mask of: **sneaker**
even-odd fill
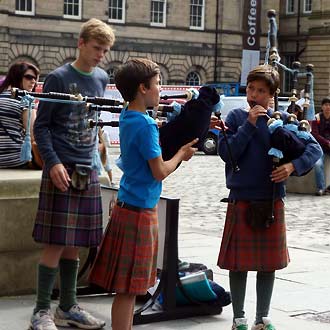
[[[326,190],[325,188],[325,193],[329,194],[330,192],[330,184],[329,186],[327,186]]]
[[[325,191],[321,189],[319,190],[317,190],[315,194],[317,196],[323,196],[325,193]]]
[[[247,319],[245,318],[235,318],[232,326],[232,330],[248,330]]]
[[[54,323],[53,318],[49,309],[47,310],[41,310],[34,314],[31,318],[29,330],[58,330]]]
[[[276,329],[271,323],[271,322],[270,318],[266,317],[264,317],[262,318],[263,324],[254,324],[251,329],[252,330],[276,330]]]
[[[73,305],[68,312],[64,312],[60,307],[57,307],[54,316],[54,321],[57,326],[68,327],[75,326],[81,329],[100,329],[105,326],[105,322],[97,319],[89,313],[81,308],[77,305]]]

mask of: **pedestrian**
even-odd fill
[[[110,156],[108,152],[108,148],[111,146],[110,141],[109,133],[101,128],[98,129],[98,134],[99,148],[98,148],[102,165],[108,176],[109,180],[111,186],[113,186],[113,182],[112,169],[110,162]]]
[[[35,136],[44,164],[39,199],[39,203],[33,233],[34,241],[44,244],[38,266],[37,296],[36,305],[31,320],[30,330],[57,330],[56,325],[68,327],[73,325],[83,329],[99,329],[106,325],[104,321],[98,320],[78,305],[76,297],[77,276],[79,265],[79,247],[97,247],[102,239],[102,209],[100,189],[97,170],[92,167],[93,152],[97,152],[96,139],[97,129],[88,129],[88,121],[94,115],[83,103],[62,103],[40,102],[34,129]],[[81,26],[78,42],[78,54],[75,60],[56,69],[46,77],[43,92],[79,93],[84,96],[103,96],[108,80],[107,72],[97,67],[115,41],[114,33],[110,26],[94,17]],[[58,270],[60,277],[60,299],[53,320],[50,309],[50,301],[54,283]]]
[[[312,128],[312,134],[322,147],[323,151],[323,155],[316,163],[314,167],[315,179],[317,190],[315,195],[320,196],[327,194],[325,193],[330,193],[330,186],[326,186],[326,183],[324,167],[325,156],[330,154],[330,97],[327,97],[322,100],[321,105],[321,112],[317,113],[315,117],[311,124]]]
[[[218,261],[218,267],[229,270],[230,291],[232,296],[233,318],[232,330],[248,330],[244,307],[247,277],[248,271],[257,271],[257,278],[256,291],[257,297],[256,314],[252,330],[274,330],[275,328],[268,316],[275,277],[275,270],[285,268],[289,261],[286,239],[286,230],[284,216],[284,204],[283,199],[285,195],[284,182],[290,174],[294,173],[300,176],[312,167],[322,152],[317,142],[312,138],[307,141],[305,152],[298,158],[274,168],[272,162],[272,157],[267,154],[270,149],[270,135],[267,125],[268,118],[272,116],[273,109],[268,109],[269,101],[274,95],[279,85],[279,74],[271,65],[259,65],[248,74],[246,92],[249,109],[233,109],[226,118],[227,136],[230,152],[223,136],[219,138],[219,155],[226,163],[226,186],[230,189],[225,224]],[[239,171],[233,171],[230,154],[237,163]],[[282,113],[284,119],[286,114]]]
[[[34,140],[33,133],[33,125],[35,120],[36,112],[34,108],[29,109],[26,104],[22,104],[20,100],[12,98],[11,89],[16,88],[25,90],[28,92],[34,91],[39,77],[39,70],[34,64],[24,61],[20,61],[11,65],[5,78],[0,87],[0,168],[35,168],[39,167],[35,163],[35,156],[32,159],[22,158],[22,153],[26,142],[31,144]],[[25,141],[28,136],[29,141]]]
[[[162,180],[175,170],[180,162],[189,160],[198,148],[191,147],[199,140],[195,139],[182,147],[168,162],[163,160],[159,143],[159,134],[156,121],[147,114],[147,108],[157,106],[159,102],[160,85],[159,68],[157,64],[147,59],[131,59],[120,67],[115,76],[115,83],[124,100],[130,103],[121,113],[119,121],[121,161],[120,166],[123,172],[118,193],[118,199],[111,213],[111,217],[89,278],[91,282],[96,284],[111,292],[116,292],[112,306],[112,330],[128,330],[132,328],[135,299],[136,295],[145,295],[148,289],[156,283],[156,268],[158,241],[158,226],[157,205],[162,189]]]

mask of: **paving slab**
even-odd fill
[[[330,220],[330,196],[318,197],[306,194],[288,194],[285,202],[286,208],[287,236],[291,261],[288,267],[277,272],[270,314],[278,330],[330,330]],[[228,195],[228,191],[225,186],[224,165],[218,156],[206,156],[199,153],[189,162],[183,162],[173,174],[164,181],[164,196],[180,197],[179,243],[179,257],[185,261],[203,263],[213,270],[214,280],[228,290],[228,271],[220,269],[216,265],[227,205],[219,200]],[[221,315],[199,317],[133,326],[138,330],[149,330],[153,329],[166,330],[174,329],[193,330],[231,330],[232,312],[231,306],[226,306]],[[18,297],[0,297],[0,330],[25,330],[34,304],[34,295]],[[108,322],[104,330],[111,330],[110,310],[113,298],[105,295],[90,297],[81,297],[79,300],[82,306]],[[255,272],[249,272],[246,299],[246,314],[251,324],[255,311],[256,300],[255,287]],[[110,148],[110,154],[112,165],[119,154],[119,148]],[[113,172],[114,182],[118,184],[121,173],[115,166]],[[53,308],[57,305],[54,301]]]

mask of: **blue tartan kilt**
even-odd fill
[[[40,243],[66,246],[83,247],[97,247],[101,241],[103,233],[102,222],[102,210],[101,191],[97,171],[91,171],[91,181],[87,190],[80,191],[75,189],[70,186],[66,192],[62,192],[53,185],[48,173],[45,169],[43,172],[39,196],[39,203],[34,227],[32,235],[35,241]],[[69,175],[71,175],[73,169],[67,168]]]

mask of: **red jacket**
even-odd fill
[[[330,151],[330,119],[326,120],[323,114],[324,113],[317,113],[315,117],[316,119],[312,121],[311,125],[312,129],[312,134],[319,143],[324,151],[329,153]]]

